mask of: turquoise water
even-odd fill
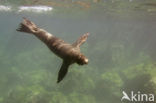
[[[88,10],[76,10],[72,11],[68,10],[64,10],[57,8],[49,12],[40,13],[28,12],[19,12],[15,9],[12,11],[0,11],[0,88],[0,103],[121,103],[122,91],[126,91],[129,95],[132,90],[137,94],[139,90],[142,93],[151,93],[155,94],[156,81],[155,77],[156,69],[155,63],[156,57],[156,36],[155,34],[156,30],[155,7],[147,5],[143,7],[137,6],[139,9],[131,9],[123,10],[119,7],[114,9],[109,8],[112,4],[110,3],[107,9],[99,8]],[[56,36],[61,38],[67,42],[72,43],[83,34],[87,32],[90,32],[87,42],[81,46],[81,50],[89,59],[89,64],[82,66],[75,64],[71,66],[67,75],[61,83],[57,84],[56,82],[57,78],[57,74],[61,65],[62,60],[53,54],[42,42],[32,35],[18,32],[16,31],[23,16],[31,20],[41,28],[46,30]],[[146,11],[145,9],[149,10],[150,12]],[[128,103],[128,101],[124,101]]]

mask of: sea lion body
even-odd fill
[[[80,37],[75,43],[71,44],[67,43],[61,39],[56,37],[53,35],[44,30],[39,28],[32,22],[25,18],[24,18],[23,22],[20,24],[20,28],[17,29],[17,31],[29,33],[34,35],[47,45],[50,50],[58,56],[63,59],[63,62],[60,70],[58,76],[59,74],[57,83],[59,83],[65,76],[67,74],[68,68],[71,64],[76,63],[80,65],[86,64],[88,63],[88,59],[80,52],[80,45],[82,45],[86,40],[89,34],[90,33],[87,33]]]
[[[67,43],[61,39],[47,33],[43,30],[42,29],[38,29],[38,32],[37,33],[33,33],[33,34],[46,44],[51,51],[64,60],[69,60],[67,61],[71,63],[71,64],[76,62],[78,63],[77,61],[82,54],[81,53],[79,48],[72,45],[68,43]],[[40,31],[40,36],[39,34]]]
[[[80,54],[81,54],[79,50],[71,45],[72,44],[69,44],[56,37],[52,37],[51,40],[49,40],[47,44],[46,44],[52,52],[53,52],[58,56],[63,59],[71,59],[74,60],[72,59],[76,60],[76,59],[79,55]]]

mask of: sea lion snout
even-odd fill
[[[84,63],[87,64],[88,64],[89,60],[86,58],[85,57]]]
[[[81,64],[80,65],[88,64],[89,60],[85,57],[81,59]]]

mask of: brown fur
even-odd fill
[[[25,18],[24,18],[23,22],[20,24],[20,28],[18,29],[17,30],[17,31],[29,33],[33,34],[48,46],[48,48],[58,56],[63,59],[63,63],[59,72],[58,81],[57,80],[58,84],[65,76],[68,70],[68,68],[71,64],[76,63],[80,65],[86,64],[88,63],[88,59],[80,52],[80,45],[82,45],[86,40],[89,34],[90,33],[87,33],[80,37],[75,43],[71,44],[65,42],[59,38],[58,38],[44,30],[39,28],[32,22]]]

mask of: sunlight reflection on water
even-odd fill
[[[1,5],[0,6],[0,11],[11,11],[16,10],[18,12],[26,12],[24,11],[29,12],[34,12],[39,13],[51,11],[53,10],[53,8],[49,6],[45,6],[41,5],[37,6],[20,6],[16,8],[16,7]]]

